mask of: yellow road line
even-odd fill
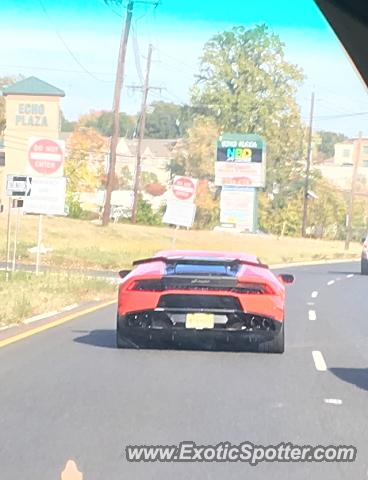
[[[113,304],[116,303],[116,300],[110,300],[110,301],[91,307],[85,309],[63,317],[27,331],[21,333],[10,337],[0,341],[0,348],[4,347],[11,344],[36,334],[58,326],[62,324],[93,312]]]

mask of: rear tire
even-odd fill
[[[116,347],[119,349],[132,349],[137,348],[132,342],[127,339],[123,338],[125,337],[122,338],[119,327],[118,323],[117,321],[116,334]]]
[[[362,259],[361,262],[361,275],[368,275],[368,260],[364,259]]]
[[[285,348],[285,344],[284,321],[283,323],[280,330],[280,331],[276,337],[269,341],[261,343],[258,348],[258,351],[264,353],[275,353],[280,354],[284,353]]]

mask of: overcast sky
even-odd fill
[[[302,109],[303,118],[307,119],[311,90],[316,90],[316,128],[342,132],[353,137],[360,130],[368,136],[368,115],[355,115],[368,110],[368,98],[366,90],[334,34],[312,0],[279,0],[228,0],[224,2],[189,0],[184,1],[164,0],[157,8],[146,4],[136,4],[129,45],[125,85],[123,92],[121,110],[133,113],[139,109],[141,94],[126,87],[141,84],[140,71],[145,71],[145,60],[148,44],[154,45],[151,85],[164,88],[160,91],[151,91],[150,100],[162,100],[183,103],[188,101],[188,91],[198,70],[198,59],[205,43],[213,34],[236,25],[252,26],[258,23],[265,23],[284,40],[288,60],[302,67],[307,77],[297,96]],[[34,75],[63,89],[67,95],[62,101],[62,108],[68,119],[76,119],[88,110],[111,109],[118,46],[124,8],[112,3],[110,7],[101,0],[65,0],[58,2],[47,0],[1,0],[2,11],[0,75],[15,74]]]

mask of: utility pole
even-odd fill
[[[345,250],[348,250],[351,239],[352,233],[352,225],[353,215],[354,199],[358,170],[358,166],[359,166],[362,147],[362,132],[359,132],[358,140],[355,145],[353,170],[352,179],[351,189],[349,198],[349,202],[346,225],[347,227],[345,243]]]
[[[123,84],[125,67],[125,61],[129,34],[133,12],[134,0],[128,0],[126,18],[121,37],[120,44],[116,76],[113,103],[113,116],[112,133],[110,145],[110,154],[104,208],[102,219],[102,225],[107,226],[110,220],[111,202],[111,197],[115,177],[116,151],[119,136],[120,116],[120,101]]]
[[[132,218],[131,216],[132,224],[136,222],[137,211],[139,190],[141,171],[142,147],[142,142],[144,137],[146,113],[148,92],[150,88],[149,85],[149,79],[151,66],[152,50],[152,44],[149,45],[148,53],[146,70],[145,83],[144,82],[142,101],[140,118],[139,135],[137,147],[136,160],[136,165],[134,187],[134,195],[132,213]]]
[[[309,124],[308,141],[307,153],[306,166],[305,183],[304,188],[303,216],[302,223],[302,236],[305,237],[306,233],[308,217],[307,218],[308,212],[308,192],[309,188],[310,168],[312,149],[312,133],[314,112],[315,94],[316,93],[312,92],[311,99]]]

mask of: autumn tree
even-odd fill
[[[313,191],[316,195],[317,198],[309,200],[309,212],[308,210],[309,224],[314,232],[314,236],[322,238],[338,238],[340,232],[345,230],[346,201],[342,192],[337,189],[334,185],[324,178],[318,178],[312,185]]]
[[[91,128],[79,127],[73,133],[67,143],[67,152],[65,164],[65,175],[67,178],[67,202],[72,213],[80,211],[79,196],[80,192],[92,192],[96,190],[100,184],[101,178],[104,170],[107,152],[107,143],[105,138],[100,135],[97,131]]]
[[[172,174],[187,175],[200,179],[214,180],[214,162],[215,146],[216,140],[219,134],[219,129],[215,121],[211,118],[199,117],[193,121],[193,126],[189,128],[186,136],[177,145],[175,149],[175,155],[171,165],[171,170]]]

